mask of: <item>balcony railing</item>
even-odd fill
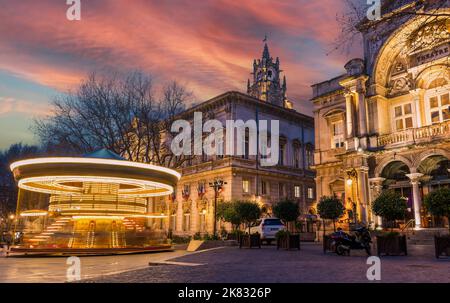
[[[427,142],[431,141],[436,138],[449,137],[450,139],[450,120],[445,122],[431,125],[419,128],[405,130],[385,135],[379,136],[377,139],[377,143],[378,147],[395,145],[410,144],[420,143]]]

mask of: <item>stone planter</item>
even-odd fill
[[[284,235],[277,238],[277,249],[281,249],[280,248],[288,250],[292,249],[296,249],[300,250],[300,235],[296,234],[287,234],[289,235]]]
[[[301,231],[300,236],[301,243],[302,242],[314,242],[316,238],[316,233],[314,232],[306,232],[302,233]]]
[[[255,234],[251,235],[242,235],[239,240],[239,248],[243,248],[241,247],[247,248],[251,248],[256,247],[261,248],[261,239],[259,234]]]
[[[444,255],[448,257],[450,256],[450,235],[443,236],[439,236],[435,235],[434,237],[435,249],[435,254],[436,258],[440,258],[440,256]]]
[[[407,250],[406,235],[394,235],[384,236],[380,235],[376,237],[377,245],[377,252],[378,256],[384,255],[395,256],[402,255],[407,256]]]
[[[330,235],[324,235],[323,238],[323,252],[324,254],[328,252],[335,252],[335,248],[331,246],[332,240]]]

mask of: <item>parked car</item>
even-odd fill
[[[264,218],[260,220],[259,220],[256,225],[250,228],[250,231],[252,234],[258,232],[261,236],[261,240],[266,242],[269,246],[271,242],[275,240],[275,236],[278,231],[281,230],[285,230],[286,228],[284,224],[282,223],[280,219],[276,218]]]

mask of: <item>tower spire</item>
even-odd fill
[[[262,56],[262,58],[265,59],[269,60],[270,59],[270,55],[267,43],[265,41],[263,53]]]

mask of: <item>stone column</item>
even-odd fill
[[[423,89],[422,89],[418,88],[420,89],[411,90],[410,93],[413,98],[413,104],[415,111],[417,128],[418,128],[422,127],[424,123],[423,123],[421,115],[422,114],[421,105],[421,98],[423,93]]]
[[[411,173],[413,174],[408,174],[406,175],[411,181],[413,193],[414,211],[415,223],[415,227],[420,229],[421,225],[421,214],[420,212],[422,203],[421,198],[419,186],[419,178],[423,176],[423,174],[419,173]]]
[[[369,215],[369,208],[368,181],[368,168],[359,168],[361,169],[357,169],[358,175],[358,182],[357,187],[358,185],[359,210],[361,222],[365,224],[368,223]]]
[[[365,91],[363,87],[359,87],[356,93],[358,105],[358,111],[359,129],[359,133],[360,137],[363,137],[367,135],[367,117],[366,110],[365,95]]]
[[[183,221],[184,217],[183,210],[183,201],[181,200],[177,200],[177,204],[176,221],[176,231],[180,233],[182,233],[183,229]]]
[[[369,179],[370,187],[370,206],[374,200],[381,194],[382,188],[382,186],[383,182],[387,179],[379,177],[374,177],[376,178],[371,178]],[[382,221],[381,217],[377,216],[375,216],[376,222],[379,227],[382,227]]]
[[[193,233],[195,233],[199,231],[199,220],[198,205],[198,201],[197,203],[198,198],[196,199],[192,199],[191,208],[191,210],[190,215],[191,213],[190,222],[190,231]]]
[[[354,132],[353,113],[353,95],[350,91],[345,94],[346,102],[346,121],[347,139],[354,137]]]

